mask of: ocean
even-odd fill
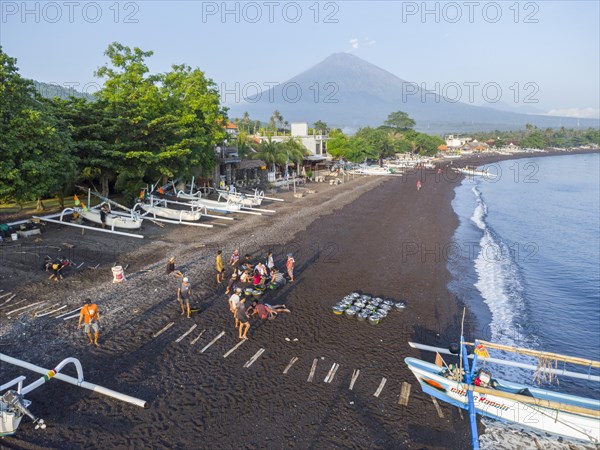
[[[453,278],[448,288],[474,313],[476,323],[470,324],[476,337],[500,343],[598,360],[600,356],[600,155],[596,153],[529,158],[504,161],[486,166],[488,171],[497,175],[494,179],[467,176],[457,188],[453,206],[460,220],[448,257],[448,266]],[[529,448],[539,436],[485,418],[486,431],[482,439],[482,448]],[[600,397],[599,384],[560,377],[560,391],[584,396]],[[532,371],[496,366],[492,369],[496,376],[527,384],[532,380]],[[544,448],[567,448],[560,439],[545,437]],[[530,363],[534,360],[514,355],[510,358]]]

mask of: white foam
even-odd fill
[[[472,191],[475,195],[477,199],[477,205],[471,217],[471,221],[481,230],[485,230],[486,226],[485,221],[485,217],[487,214],[487,207],[486,203],[482,200],[481,194],[476,185],[472,189]]]

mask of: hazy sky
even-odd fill
[[[282,83],[336,52],[350,52],[408,81],[424,83],[423,87],[443,93],[457,84],[464,89],[460,101],[485,104],[483,88],[486,84],[501,89],[501,102],[518,107],[534,107],[542,111],[585,117],[598,117],[600,105],[600,29],[599,1],[488,2],[484,1],[445,2],[418,2],[372,1],[298,2],[276,1],[236,2],[163,1],[107,2],[80,1],[30,2],[1,0],[0,42],[5,52],[16,58],[22,75],[36,80],[67,85],[73,83],[92,92],[100,81],[92,75],[106,60],[103,53],[109,43],[115,41],[156,53],[148,62],[152,72],[167,71],[172,64],[184,63],[199,67],[219,85],[231,90],[236,84],[277,82]],[[469,99],[469,84],[474,97]]]

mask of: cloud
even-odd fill
[[[589,108],[574,108],[554,109],[550,110],[546,115],[554,116],[558,116],[580,118],[600,118],[600,109],[588,107]]]
[[[346,52],[351,52],[358,49],[362,46],[371,46],[376,44],[376,40],[368,38],[363,39],[355,38],[351,38],[349,41],[351,48]]]

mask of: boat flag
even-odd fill
[[[442,357],[441,356],[437,351],[436,353],[435,364],[440,367],[442,367],[444,366],[444,362]]]
[[[490,356],[487,350],[483,345],[484,344],[478,344],[475,348],[474,353],[480,357],[485,358],[489,358]]]

